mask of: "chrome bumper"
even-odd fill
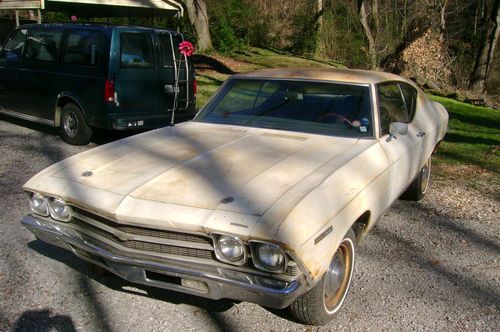
[[[298,296],[306,291],[309,287],[303,276],[292,282],[286,282],[273,279],[244,273],[220,267],[185,262],[141,254],[131,254],[110,246],[93,238],[89,241],[67,224],[43,219],[29,215],[22,218],[21,223],[39,239],[45,242],[71,251],[80,258],[100,266],[121,277],[131,282],[157,287],[213,299],[229,299],[256,303],[263,306],[274,308],[284,308],[290,305]]]

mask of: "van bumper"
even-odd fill
[[[68,224],[40,218],[30,215],[22,218],[21,223],[41,241],[69,250],[82,259],[97,265],[131,282],[162,288],[216,300],[224,298],[235,300],[252,302],[267,307],[280,309],[289,306],[298,296],[306,291],[309,287],[303,275],[292,282],[287,282],[237,271],[221,267],[186,262],[173,259],[161,258],[144,254],[133,254],[108,245],[95,238],[84,237],[76,231]]]
[[[148,115],[139,113],[139,114],[124,115],[116,116],[111,116],[111,123],[110,128],[114,130],[131,130],[150,129],[162,127],[170,124],[172,117],[171,113],[162,114],[158,114]],[[190,120],[194,117],[195,113],[191,112],[180,111],[175,113],[174,122],[178,123]]]

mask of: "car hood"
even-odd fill
[[[25,189],[59,196],[72,204],[118,221],[197,230],[223,228],[227,231],[238,230],[248,234],[265,212],[301,182],[301,196],[320,183],[322,179],[317,177],[310,184],[303,182],[324,165],[338,159],[337,166],[342,164],[341,159],[348,159],[360,149],[354,146],[364,145],[358,139],[338,138],[266,129],[189,122],[172,127],[167,127],[114,142],[71,157],[48,168],[26,183]],[[290,210],[298,199],[286,198],[290,205],[280,203],[280,210]],[[332,173],[323,171],[324,178]]]

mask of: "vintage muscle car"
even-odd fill
[[[230,77],[192,121],[126,138],[84,152],[52,165],[28,181],[23,187],[29,198],[31,211],[21,222],[42,241],[70,250],[79,257],[130,281],[214,299],[226,298],[253,302],[267,307],[280,308],[289,307],[299,321],[309,324],[326,324],[344,303],[353,275],[357,244],[395,200],[402,196],[414,200],[422,198],[428,188],[431,166],[431,155],[445,135],[449,116],[443,106],[430,100],[413,82],[392,74],[357,70],[286,68],[260,70]]]

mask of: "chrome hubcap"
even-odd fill
[[[345,239],[340,245],[330,265],[326,275],[325,286],[325,308],[329,313],[333,313],[339,309],[345,297],[347,291],[349,287],[352,271],[353,258],[352,243],[350,239]]]
[[[428,187],[430,178],[431,163],[431,159],[429,157],[429,159],[424,167],[423,167],[421,175],[422,180],[421,183],[421,192],[425,194],[426,191]]]
[[[73,112],[67,112],[64,118],[63,125],[65,133],[70,137],[75,137],[78,131],[78,120],[75,113]]]

